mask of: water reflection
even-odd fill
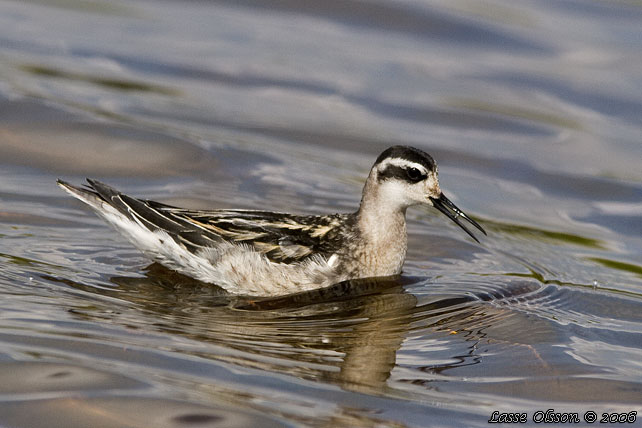
[[[124,426],[123,417],[142,426],[231,425],[215,405],[254,409],[294,425],[319,426],[485,426],[492,409],[554,408],[570,402],[568,410],[629,410],[639,407],[642,276],[640,133],[640,7],[629,2],[535,2],[515,6],[514,2],[293,2],[288,0],[191,2],[128,2],[127,6],[101,0],[0,2],[0,161],[0,380],[0,426],[52,426],[54,413],[61,426]],[[373,157],[392,143],[423,147],[439,161],[444,182],[492,232],[483,247],[473,247],[425,211],[410,212],[411,247],[406,268],[418,277],[332,288],[318,293],[266,300],[236,298],[154,266],[140,279],[141,256],[54,187],[56,176],[79,182],[86,175],[117,183],[137,194],[197,208],[232,206],[316,213],[352,210]]]
[[[230,296],[219,288],[179,275],[155,263],[147,267],[144,276],[109,276],[110,283],[98,288],[95,283],[42,273],[39,278],[62,285],[83,299],[63,300],[65,312],[84,325],[118,326],[110,334],[62,326],[66,337],[80,336],[127,352],[117,358],[130,364],[136,358],[129,348],[145,349],[146,372],[164,377],[165,363],[160,363],[166,352],[177,355],[175,363],[184,360],[190,366],[198,361],[198,372],[206,376],[190,387],[207,392],[221,378],[220,367],[235,367],[248,371],[311,381],[316,385],[336,385],[345,391],[417,402],[441,403],[448,406],[469,404],[473,397],[502,396],[508,387],[512,398],[566,402],[576,400],[566,384],[593,391],[591,396],[608,403],[613,396],[620,403],[635,401],[636,385],[617,373],[618,379],[601,380],[603,353],[593,352],[594,366],[576,364],[587,344],[573,339],[574,335],[598,335],[602,343],[616,344],[631,342],[631,332],[616,332],[639,323],[636,303],[609,294],[597,296],[576,285],[549,283],[536,276],[514,274],[427,278],[405,276],[375,280],[349,281],[329,288],[286,297],[260,298]],[[250,383],[249,388],[259,401],[271,401]],[[616,310],[620,321],[604,324]],[[631,364],[622,364],[618,371],[630,374]],[[47,343],[47,348],[66,349],[68,345]],[[181,377],[182,361],[173,375]],[[621,354],[628,355],[633,349],[622,348]],[[2,340],[16,341],[13,335]]]
[[[417,303],[416,297],[406,292],[404,286],[417,280],[399,277],[377,280],[348,281],[326,289],[284,297],[261,299],[229,296],[215,287],[195,281],[154,264],[149,267],[145,278],[113,277],[112,281],[119,286],[119,297],[141,304],[144,311],[154,319],[153,324],[158,330],[187,337],[203,343],[221,344],[237,351],[231,356],[208,356],[246,366],[287,373],[301,378],[321,380],[341,385],[345,389],[371,392],[383,390],[395,364],[395,356],[408,332]]]
[[[501,291],[470,293],[435,291],[418,297],[407,290],[426,283],[426,278],[400,277],[348,281],[329,288],[283,297],[258,299],[247,297],[230,296],[220,289],[194,280],[171,271],[156,263],[147,267],[145,277],[112,277],[111,281],[119,287],[111,291],[101,291],[133,304],[136,313],[105,308],[98,305],[73,309],[75,316],[85,319],[106,319],[138,329],[157,331],[191,339],[201,344],[221,345],[232,351],[228,353],[201,347],[197,351],[189,347],[174,350],[247,367],[288,374],[299,378],[332,383],[350,391],[368,392],[372,394],[393,393],[389,381],[393,368],[398,367],[397,354],[404,341],[420,337],[429,349],[431,343],[446,356],[439,361],[406,361],[405,365],[413,367],[416,377],[410,381],[430,389],[448,371],[481,362],[479,344],[492,342],[504,346],[527,347],[539,333],[537,328],[521,339],[511,332],[516,314],[509,307],[488,305],[487,301],[526,295],[539,287],[533,283],[520,283]],[[67,285],[90,291],[86,286],[66,280]]]
[[[124,80],[120,80],[115,78],[104,78],[63,71],[58,69],[41,65],[34,65],[24,64],[18,67],[27,73],[50,78],[64,79],[79,82],[84,82],[93,84],[115,90],[125,91],[149,92],[164,95],[174,96],[178,95],[176,91],[156,85],[146,84],[148,83]]]

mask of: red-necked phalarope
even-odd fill
[[[204,211],[178,208],[157,202],[130,197],[105,184],[89,179],[86,188],[77,187],[60,180],[58,184],[69,193],[86,203],[148,256],[169,268],[204,282],[216,284],[233,294],[274,296],[325,287],[349,279],[396,275],[400,273],[406,256],[407,240],[405,215],[407,207],[420,204],[433,206],[446,215],[478,242],[476,238],[460,219],[465,219],[485,234],[483,228],[459,209],[441,192],[437,175],[437,165],[431,156],[419,149],[403,146],[387,148],[376,160],[365,183],[359,208],[355,213],[312,216],[250,210],[218,210]]]

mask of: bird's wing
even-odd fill
[[[85,196],[85,202],[88,197],[107,203],[124,215],[152,231],[161,230],[165,231],[180,245],[194,253],[204,248],[215,247],[225,241],[233,243],[246,245],[265,255],[271,260],[277,262],[292,262],[303,261],[316,254],[329,258],[332,254],[337,240],[342,238],[340,225],[346,221],[347,215],[339,214],[324,216],[301,216],[263,211],[243,210],[193,210],[180,208],[149,200],[143,200],[128,196],[109,186],[95,180],[88,179],[87,189],[60,182],[61,185],[77,195]]]
[[[330,257],[333,251],[335,241],[340,238],[339,227],[342,223],[341,215],[319,216],[301,216],[263,211],[243,210],[224,210],[204,211],[190,210],[167,207],[156,207],[157,211],[176,221],[188,223],[194,226],[194,231],[198,234],[202,233],[215,235],[229,242],[247,245],[264,254],[272,261],[289,263],[304,260],[316,254]],[[150,201],[144,201],[148,203],[155,204]]]

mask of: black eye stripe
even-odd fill
[[[384,180],[393,178],[412,183],[416,183],[426,179],[427,176],[418,169],[413,167],[402,167],[394,165],[387,165],[384,170],[379,172],[378,177],[379,180]],[[409,170],[415,170],[417,174],[414,173]]]

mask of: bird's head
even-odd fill
[[[461,218],[466,220],[485,234],[483,228],[454,205],[441,191],[438,179],[438,169],[433,157],[421,150],[407,146],[393,146],[381,153],[373,165],[364,190],[363,201],[372,198],[376,199],[376,204],[390,209],[403,211],[410,206],[422,204],[433,206],[450,218],[476,241],[480,242],[460,220]]]

